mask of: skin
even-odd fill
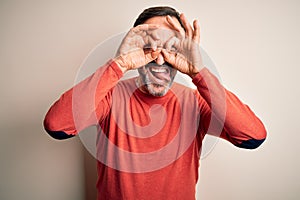
[[[177,70],[194,78],[204,66],[202,63],[199,46],[200,36],[200,29],[196,19],[193,23],[193,28],[189,23],[183,13],[181,17],[185,30],[182,28],[179,22],[175,17],[165,16],[158,16],[148,19],[145,23],[131,29],[124,38],[118,50],[117,56],[114,60],[123,72],[124,73],[129,70],[138,69],[140,75],[137,79],[136,82],[140,90],[155,96],[161,96],[165,95],[171,86],[175,77]]]

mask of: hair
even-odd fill
[[[146,9],[139,15],[134,24],[134,28],[135,27],[141,24],[142,24],[147,20],[153,17],[160,16],[165,16],[170,15],[168,16],[174,17],[178,20],[182,27],[184,28],[182,21],[181,21],[179,12],[177,11],[173,8],[166,6],[159,6],[157,7],[151,7]]]

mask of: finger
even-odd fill
[[[153,30],[155,31],[148,31],[147,35],[148,34],[149,35],[151,44],[151,47],[157,47],[152,50],[156,50],[156,48],[161,48],[162,46],[162,42],[159,35],[157,30]]]
[[[131,31],[133,34],[132,33],[131,37],[134,37],[134,35],[138,35],[142,37],[144,40],[148,40],[144,43],[148,44],[149,40],[151,40],[149,44],[154,44],[154,45],[150,45],[155,47],[156,45],[154,43],[153,41],[155,40],[159,40],[159,36],[157,34],[153,34],[154,32],[153,30],[157,29],[160,26],[156,24],[142,24],[133,28]],[[150,38],[152,39],[149,39]]]
[[[140,25],[139,25],[135,27],[131,28],[128,34],[131,36],[135,35],[136,34],[141,35],[145,33],[145,31],[153,30],[159,28],[159,25],[157,24],[142,24]]]
[[[148,31],[149,35],[151,35],[151,37],[155,40],[159,40],[160,38],[159,33],[158,35],[158,30],[154,30],[152,31]]]
[[[173,64],[169,61],[171,61],[170,58],[170,54],[168,50],[164,49],[161,50],[163,51],[161,51],[164,58],[166,62],[170,63],[171,65]]]
[[[156,51],[157,47],[157,42],[149,35],[147,36],[148,40],[147,38],[148,41],[147,42],[148,46],[152,49],[150,50]]]
[[[139,25],[133,28],[133,31],[142,31],[153,30],[159,28],[159,24],[143,24]]]
[[[134,48],[138,48],[143,49],[147,44],[144,39],[140,38],[138,39],[136,39],[136,43],[135,46],[131,47]]]
[[[179,44],[180,40],[176,37],[174,36],[170,38],[165,44],[165,49],[168,51],[173,51],[173,52],[177,51],[179,47]]]
[[[197,20],[194,20],[193,24],[194,30],[192,39],[194,39],[192,40],[199,44],[200,42],[200,28],[199,24]]]
[[[161,52],[160,50],[156,50],[158,51],[153,51],[145,54],[145,61],[146,63],[144,64],[147,64],[152,61],[156,59]]]
[[[185,32],[183,28],[181,27],[179,23],[176,23],[172,17],[168,15],[167,14],[167,18],[166,16],[167,21],[175,31],[177,31],[180,35],[180,36],[184,37],[185,36]]]
[[[193,31],[192,27],[188,21],[185,15],[182,13],[180,16],[180,18],[186,31],[186,34],[190,39],[193,35]]]
[[[161,51],[165,61],[166,62],[173,66],[174,67],[176,67],[176,53],[172,53],[167,51],[166,49],[162,49],[162,51]]]

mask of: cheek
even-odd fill
[[[176,70],[172,68],[171,72],[170,73],[171,77],[175,77],[176,73],[177,75],[177,70]]]
[[[147,71],[145,66],[138,68],[138,71],[140,75],[146,75]]]

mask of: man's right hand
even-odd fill
[[[119,48],[115,59],[114,60],[123,72],[124,73],[129,70],[136,69],[143,66],[156,59],[159,54],[161,50],[157,48],[157,44],[159,44],[159,38],[154,34],[151,33],[160,26],[153,24],[142,24],[130,29],[130,30],[126,35],[123,40]]]

